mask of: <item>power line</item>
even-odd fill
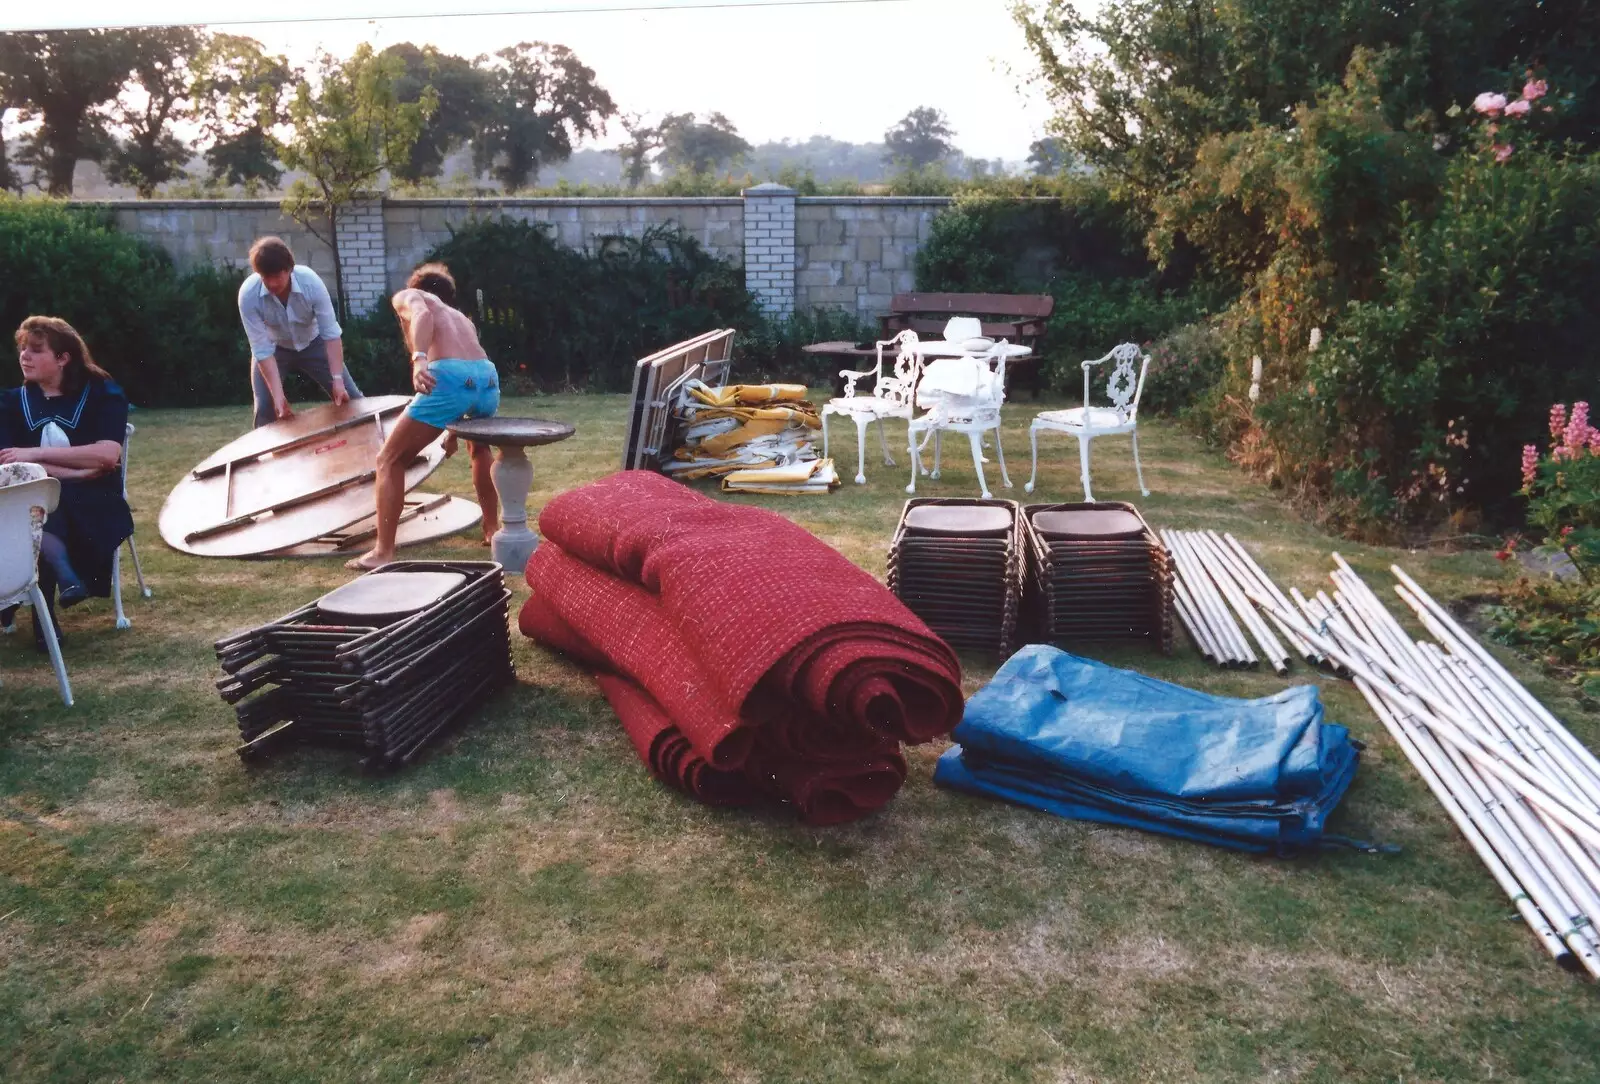
[[[640,13],[703,10],[798,8],[817,6],[852,6],[915,2],[915,0],[689,0],[681,3],[639,3],[604,6],[558,7],[509,10],[444,11],[395,14],[283,16],[264,15],[179,22],[96,22],[85,27],[37,26],[20,26],[5,28],[12,31],[40,31],[83,28],[124,29],[153,26],[217,26],[269,24],[391,21],[421,19],[620,13]]]

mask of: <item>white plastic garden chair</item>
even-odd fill
[[[858,470],[854,480],[858,484],[865,484],[864,462],[867,427],[876,420],[885,465],[896,465],[889,452],[883,426],[886,419],[901,418],[909,421],[914,413],[913,395],[923,363],[911,348],[919,341],[915,331],[905,330],[888,340],[876,342],[876,368],[863,371],[841,370],[840,375],[846,378],[845,396],[832,399],[823,407],[822,416],[824,442],[823,457],[829,457],[828,417],[834,415],[847,416],[854,421],[858,434]],[[868,377],[874,377],[872,394],[857,394],[857,382]],[[884,351],[888,346],[896,350],[891,371],[884,372]]]
[[[128,629],[132,623],[125,615],[123,609],[121,583],[121,546],[114,555],[111,579],[112,596],[114,604],[116,629]],[[139,588],[143,598],[151,598],[152,592],[145,583],[139,557],[132,532],[126,540],[126,546],[132,556]],[[129,450],[129,439],[136,430],[131,423],[126,425],[121,458],[121,472],[124,502],[128,502],[127,481]]]
[[[1041,431],[1061,432],[1078,439],[1082,481],[1086,502],[1093,502],[1090,472],[1090,442],[1097,437],[1130,434],[1139,488],[1143,496],[1151,495],[1143,480],[1137,439],[1137,411],[1150,360],[1136,343],[1126,343],[1118,346],[1102,358],[1082,362],[1084,377],[1083,407],[1042,412],[1031,422],[1032,472],[1024,490],[1032,494],[1037,476],[1038,456],[1038,436]],[[1107,383],[1107,397],[1112,405],[1106,408],[1091,405],[1091,369],[1109,361],[1116,362]],[[1142,358],[1142,363],[1135,373],[1135,362]]]
[[[46,601],[38,583],[38,561],[40,534],[45,517],[58,506],[60,494],[60,480],[43,475],[43,469],[34,464],[16,464],[35,468],[40,476],[0,487],[0,609],[26,603],[32,606],[57,679],[61,697],[69,708],[73,699],[56,632]]]
[[[993,432],[1003,483],[1009,489],[1012,484],[1007,473],[1000,434],[1001,414],[1004,398],[1005,340],[1000,340],[979,355],[942,359],[926,368],[918,392],[918,403],[928,408],[925,414],[908,421],[908,445],[913,461],[908,494],[915,494],[918,470],[937,480],[940,474],[938,441],[943,431],[967,434],[983,500],[991,497],[983,466],[984,433]],[[934,470],[923,470],[919,452],[931,438],[935,443]],[[917,434],[924,434],[920,446]]]

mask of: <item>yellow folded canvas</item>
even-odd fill
[[[732,385],[713,389],[697,383],[688,385],[688,390],[693,397],[705,404],[715,406],[750,405],[778,401],[803,401],[807,390],[803,385],[770,384],[766,385]]]

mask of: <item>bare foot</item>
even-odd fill
[[[361,556],[346,562],[345,567],[350,570],[366,572],[374,570],[392,561],[393,555],[384,556],[373,550]]]
[[[492,548],[492,540],[491,536],[484,536],[479,545],[483,548]]]
[[[458,439],[455,433],[449,432],[441,443],[441,447],[446,458],[452,457],[458,451]]]

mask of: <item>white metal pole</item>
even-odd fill
[[[1237,615],[1240,622],[1261,645],[1261,653],[1276,672],[1282,675],[1290,670],[1290,657],[1247,598],[1233,569],[1205,532],[1195,530],[1188,538],[1206,572]]]
[[[1498,776],[1515,790],[1541,805],[1577,835],[1592,845],[1600,845],[1600,824],[1583,810],[1575,810],[1547,789],[1541,777],[1517,761],[1506,761],[1490,750],[1495,743],[1432,693],[1420,690],[1415,682],[1358,642],[1352,642],[1352,647],[1391,676],[1382,676],[1287,612],[1280,611],[1281,616],[1292,621],[1303,637],[1346,667],[1352,674],[1360,676],[1380,689],[1386,697],[1409,713],[1425,720],[1431,732],[1478,762],[1482,769]],[[1264,608],[1277,609],[1276,604],[1260,596],[1254,598]]]
[[[1417,719],[1386,701],[1372,684],[1358,676],[1354,679],[1357,686],[1458,827],[1548,952],[1558,959],[1570,953],[1592,974],[1600,978],[1600,954],[1585,931],[1567,918],[1576,912],[1571,900],[1548,883],[1547,876],[1529,861],[1525,847],[1512,839],[1513,827],[1496,807],[1473,798],[1474,790],[1462,773],[1471,771],[1470,763],[1452,756]],[[1550,916],[1562,918],[1563,937],[1556,934]],[[1317,611],[1305,603],[1306,612],[1323,620],[1332,614]]]
[[[1544,721],[1554,736],[1568,746],[1591,773],[1600,776],[1600,759],[1580,741],[1536,698],[1518,681],[1439,604],[1413,579],[1397,565],[1390,565],[1391,571],[1442,624],[1456,633],[1461,643],[1514,695],[1523,701],[1528,708]]]

